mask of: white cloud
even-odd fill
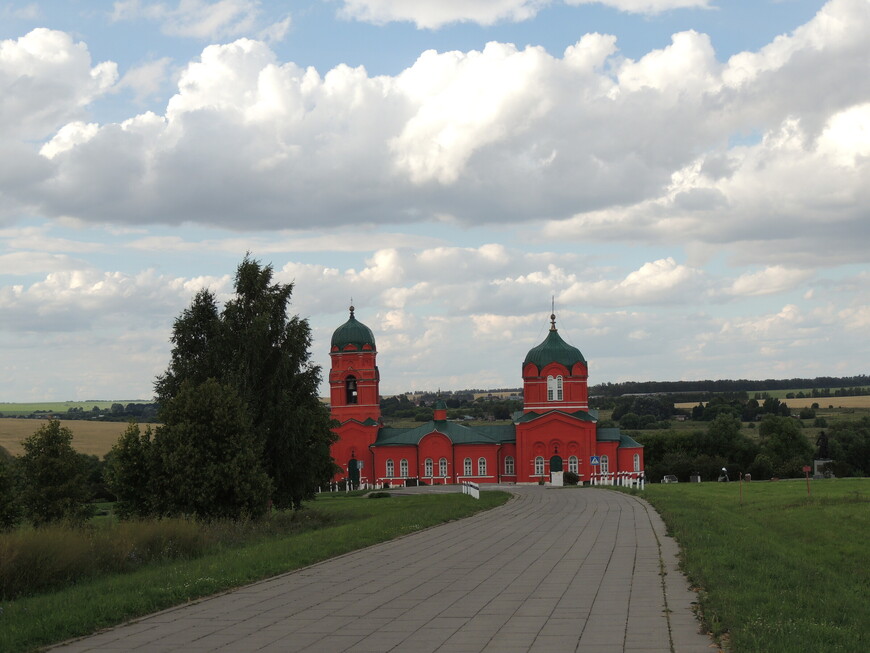
[[[814,274],[811,270],[792,269],[781,266],[770,266],[759,271],[740,275],[726,291],[728,294],[742,296],[756,296],[774,294],[788,291],[803,283]]]
[[[117,85],[118,90],[126,88],[131,90],[137,102],[142,102],[149,98],[157,95],[162,89],[168,78],[168,69],[172,60],[167,56],[129,68]]]
[[[0,18],[9,18],[21,20],[35,20],[41,17],[41,12],[37,3],[29,3],[25,5],[17,5],[14,3],[7,3],[0,8]]]
[[[38,27],[16,40],[0,40],[0,140],[12,138],[25,140],[42,138],[65,123],[80,116],[85,106],[110,89],[117,79],[117,66],[112,62],[104,62],[92,67],[89,53],[85,43],[74,43],[71,37],[63,32]]]
[[[559,295],[559,303],[601,306],[622,306],[676,303],[697,303],[706,289],[707,282],[702,271],[678,264],[671,257],[644,264],[621,280],[576,281]]]
[[[521,22],[535,17],[540,10],[552,4],[552,0],[416,0],[412,3],[405,0],[342,0],[343,4],[339,12],[342,17],[378,24],[397,21],[414,23],[418,29],[437,29],[451,23],[471,22],[483,25],[491,25],[498,22]],[[628,13],[655,14],[676,8],[709,7],[709,0],[563,0],[567,5],[600,4]]]
[[[725,252],[741,264],[799,266],[799,259],[822,265],[837,253],[852,261],[864,257],[858,236],[867,230],[860,212],[869,199],[867,122],[870,103],[870,66],[865,55],[870,15],[863,0],[833,0],[809,23],[760,50],[719,63],[708,36],[691,31],[675,34],[670,45],[632,61],[620,56],[612,36],[588,33],[559,57],[538,48],[492,43],[479,52],[424,52],[414,64],[396,76],[371,76],[361,67],[338,66],[324,74],[280,61],[266,44],[246,39],[205,48],[199,60],[186,65],[163,115],[149,113],[96,127],[70,112],[62,126],[42,127],[46,143],[14,142],[0,158],[0,206],[24,207],[43,216],[128,224],[199,222],[232,229],[290,230],[448,220],[458,224],[508,224],[549,219],[542,237],[605,241],[638,240],[658,244],[680,243],[695,255],[734,242],[741,247]],[[166,5],[118,4],[118,18],[170,8]],[[749,132],[764,134],[760,142],[728,147],[728,139]],[[84,69],[91,80],[90,60],[82,46]],[[80,92],[79,105],[90,103],[94,93]],[[30,119],[21,111],[10,122]]]
[[[163,32],[169,35],[202,39],[219,39],[236,37],[244,35],[257,36],[271,40],[282,40],[289,26],[291,18],[287,17],[273,24],[263,25],[261,19],[262,9],[260,0],[219,0],[211,2],[204,0],[179,0],[174,6],[163,2],[143,2],[139,0],[123,0],[114,3],[111,17],[113,21],[132,20],[142,18],[159,22]]]

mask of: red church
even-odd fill
[[[555,325],[555,315],[551,315],[551,327],[545,340],[526,354],[522,367],[524,405],[522,415],[506,425],[468,426],[447,419],[447,407],[440,399],[435,403],[433,420],[411,428],[385,427],[381,418],[376,344],[372,331],[356,319],[351,306],[349,320],[335,330],[331,342],[330,396],[332,417],[340,423],[334,430],[339,439],[331,448],[332,457],[342,470],[334,479],[379,486],[415,483],[441,484],[471,481],[482,483],[561,483],[561,472],[575,472],[583,482],[612,482],[616,479],[638,479],[643,473],[643,447],[617,428],[598,428],[596,416],[588,410],[588,364],[580,351],[563,340]]]

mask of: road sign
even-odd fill
[[[600,457],[598,456],[591,456],[590,461],[590,465],[595,466],[599,466],[600,464]]]
[[[803,470],[805,473],[811,471],[811,467],[809,465],[805,465],[804,467],[803,465]]]

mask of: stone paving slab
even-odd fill
[[[336,653],[344,651],[469,653],[527,651],[592,653],[636,651],[678,653],[710,653],[717,650],[691,613],[694,596],[677,566],[677,546],[665,533],[663,522],[647,503],[635,496],[598,489],[567,489],[532,486],[510,486],[515,498],[501,508],[374,546],[188,605],[177,607],[55,648],[58,653],[83,653],[87,651],[265,651]]]

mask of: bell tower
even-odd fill
[[[330,353],[331,359],[331,367],[329,379],[332,417],[342,424],[349,420],[378,422],[380,418],[379,395],[379,373],[376,363],[377,350],[374,337],[371,330],[354,317],[354,306],[349,306],[350,315],[348,321],[336,329],[332,337]]]

